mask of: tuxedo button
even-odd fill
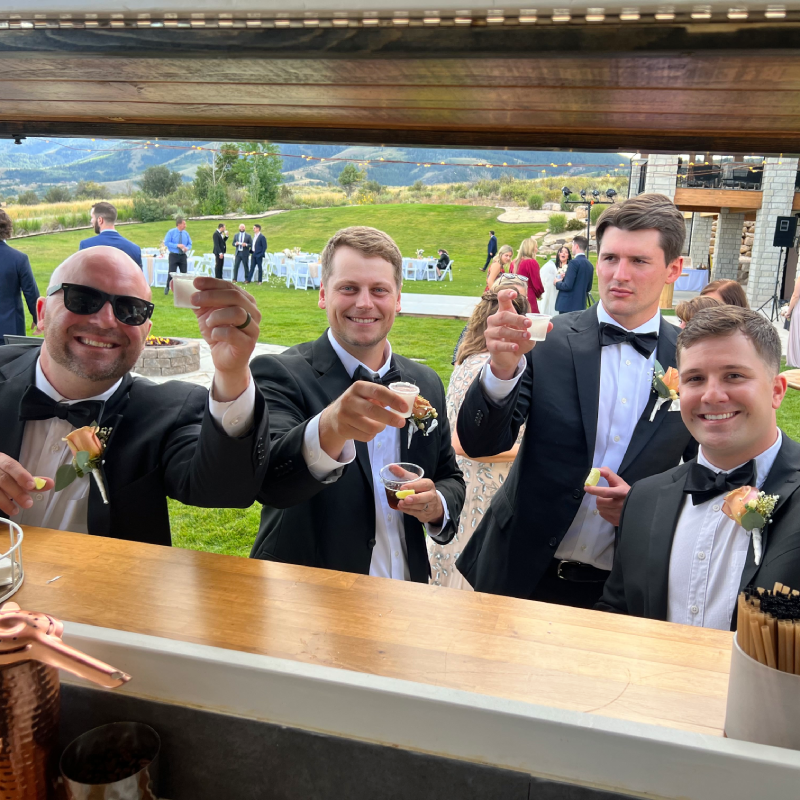
[[[581,499],[583,494],[583,490],[577,489],[572,493],[573,498],[577,500],[577,499]]]
[[[613,438],[614,442],[617,443],[620,441],[620,437],[619,435],[615,435]]]
[[[720,506],[716,504],[713,507],[712,505],[712,510],[716,512],[720,510]]]
[[[53,444],[50,449],[52,453],[57,453],[61,450],[61,446],[57,444]]]
[[[556,547],[558,542],[557,541],[556,537],[551,537],[548,543],[550,547]]]
[[[702,561],[705,560],[706,556],[706,554],[702,551],[697,554],[697,559]]]
[[[376,544],[376,539],[373,538],[368,541],[368,545],[370,548],[374,548]]]
[[[693,605],[690,608],[690,612],[694,615],[698,614],[699,613],[699,609],[697,605]]]

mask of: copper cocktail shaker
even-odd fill
[[[58,668],[64,669],[71,673],[109,688],[117,687],[130,680],[130,676],[62,643],[63,623],[45,614],[23,611],[13,601],[0,606],[0,796],[5,800],[43,800],[53,796],[57,771],[54,759],[58,735],[60,699]]]

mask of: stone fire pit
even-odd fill
[[[200,370],[200,342],[174,338],[162,339],[149,339],[142,354],[134,366],[133,371],[142,376],[153,376],[162,377],[186,374]]]

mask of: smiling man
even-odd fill
[[[24,524],[166,545],[171,542],[167,496],[190,505],[209,507],[249,507],[265,474],[268,449],[267,410],[250,377],[248,362],[258,336],[260,316],[253,298],[228,283],[211,278],[196,278],[195,303],[200,332],[210,346],[215,372],[211,393],[197,385],[173,380],[159,385],[129,373],[144,348],[154,308],[143,272],[124,252],[110,246],[95,246],[71,256],[54,271],[45,298],[39,298],[39,328],[45,332],[42,347],[0,347],[0,512]],[[58,492],[53,491],[57,469],[72,462],[72,454],[64,438],[75,430],[96,423],[107,432],[100,468],[108,503],[90,476],[78,478]],[[38,490],[33,477],[47,479]]]
[[[485,335],[491,359],[468,391],[458,417],[458,437],[463,448],[470,457],[487,457],[512,448],[522,422],[528,422],[519,453],[508,477],[458,561],[458,568],[476,590],[590,608],[599,598],[613,562],[614,530],[629,484],[677,465],[683,455],[692,456],[694,443],[680,417],[665,405],[652,415],[657,397],[651,386],[656,358],[665,370],[675,363],[676,328],[661,318],[659,301],[662,289],[680,276],[685,229],[682,213],[663,195],[644,194],[608,208],[597,223],[599,303],[590,309],[558,315],[545,340],[535,346],[527,330],[531,323],[511,306],[512,292],[501,292],[499,312],[489,318]],[[603,486],[584,487],[590,468],[602,466]]]
[[[444,543],[451,539],[464,501],[464,483],[452,448],[442,382],[433,370],[394,353],[387,339],[400,308],[403,257],[389,235],[370,227],[353,227],[337,231],[323,250],[319,306],[326,311],[330,328],[316,341],[300,344],[277,356],[261,356],[252,362],[253,375],[269,406],[271,418],[272,458],[260,500],[264,504],[259,532],[251,557],[426,583],[430,572],[424,531]],[[438,424],[409,438],[406,401],[387,387],[391,382],[413,382],[438,413]],[[381,468],[397,462],[411,462],[423,468],[424,477],[407,485],[416,492],[391,508],[379,476]]]
[[[597,609],[698,626],[728,630],[735,626],[735,604],[739,591],[752,583],[771,589],[777,580],[795,589],[800,587],[800,446],[777,428],[776,415],[788,386],[780,372],[781,342],[771,323],[756,312],[730,305],[699,311],[688,323],[678,340],[681,417],[701,447],[696,458],[671,470],[638,482],[631,490],[621,516],[614,566]],[[757,565],[751,534],[722,512],[726,493],[746,484],[779,498],[771,521],[762,533],[763,555]]]

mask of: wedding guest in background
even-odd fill
[[[196,277],[195,310],[201,334],[209,346],[215,369],[211,391],[189,382],[169,381],[158,385],[129,373],[145,346],[153,308],[149,287],[141,269],[123,251],[99,245],[72,255],[54,271],[45,298],[39,298],[39,328],[45,333],[42,348],[9,346],[0,348],[0,510],[22,524],[164,545],[171,542],[167,498],[202,507],[250,507],[263,480],[269,450],[267,409],[252,380],[248,363],[258,337],[260,312],[250,295],[211,277]],[[64,437],[78,438],[77,448],[97,457],[100,482],[91,474],[78,477],[59,491],[53,491],[57,471],[73,463],[71,444]],[[33,476],[46,479],[44,487],[36,489]],[[85,426],[100,425],[99,435]]]
[[[438,258],[436,266],[437,274],[437,280],[441,279],[444,271],[450,263],[451,260],[448,253],[445,249],[440,248],[438,251]]]
[[[452,540],[446,544],[437,543],[431,537],[427,540],[431,566],[431,580],[433,584],[468,590],[472,589],[455,567],[455,562],[488,507],[492,497],[506,479],[512,462],[516,456],[524,430],[522,425],[516,443],[509,451],[492,456],[490,460],[471,459],[466,456],[458,441],[455,429],[457,416],[466,391],[489,358],[484,335],[488,317],[498,310],[497,285],[517,289],[517,296],[511,301],[518,314],[526,314],[530,308],[526,298],[523,282],[500,281],[492,290],[485,293],[473,312],[457,353],[455,368],[451,376],[447,393],[447,410],[457,464],[463,475],[466,485],[465,503]]]
[[[164,244],[168,251],[168,267],[170,273],[180,272],[186,274],[188,265],[187,258],[187,253],[192,247],[191,238],[186,230],[186,220],[180,216],[175,219],[176,227],[168,231],[164,239]],[[168,295],[171,282],[169,277],[163,294]]]
[[[247,277],[247,283],[252,282],[256,269],[258,270],[258,285],[262,284],[263,280],[263,259],[267,249],[267,239],[261,232],[261,225],[255,223],[253,227],[252,244],[252,252],[249,273]]]
[[[777,428],[776,415],[788,386],[780,372],[781,342],[771,323],[757,312],[730,305],[698,311],[678,338],[677,352],[680,383],[680,415],[700,446],[697,457],[666,472],[638,481],[631,489],[621,514],[613,569],[597,609],[721,630],[735,629],[735,605],[739,591],[751,584],[771,588],[776,581],[800,587],[800,446]],[[778,498],[770,523],[763,533],[748,532],[737,520],[744,499],[726,499],[730,492],[748,485]]]
[[[91,223],[97,236],[82,240],[79,245],[80,250],[99,245],[116,247],[126,253],[141,269],[142,265],[142,257],[140,247],[122,236],[116,230],[115,226],[118,215],[117,208],[110,203],[103,201],[94,204],[91,209]]]
[[[501,246],[491,263],[487,277],[487,281],[486,288],[489,289],[494,283],[500,275],[512,271],[514,267],[513,260],[513,248],[506,244]]]
[[[701,296],[709,296],[716,299],[723,304],[737,306],[744,308],[749,308],[749,304],[744,289],[737,281],[729,279],[720,279],[708,283],[701,291]]]
[[[787,314],[790,321],[789,336],[786,358],[787,367],[800,368],[800,313],[795,316],[794,311],[800,297],[800,273],[795,282],[794,288],[789,303]]]
[[[540,270],[540,276],[544,290],[544,296],[539,304],[540,311],[553,317],[558,313],[555,308],[559,292],[555,285],[557,276],[563,276],[566,272],[571,253],[568,247],[562,246],[557,252],[554,259],[549,260]]]
[[[539,313],[539,306],[538,302],[544,293],[540,272],[539,265],[535,257],[538,247],[535,238],[530,237],[522,241],[519,249],[513,273],[525,277],[527,281],[527,299],[532,312]]]
[[[679,303],[675,310],[676,317],[680,320],[680,328],[683,329],[686,325],[698,311],[708,308],[716,307],[723,304],[713,297],[698,295],[690,300]]]
[[[250,235],[246,233],[246,227],[244,223],[239,224],[239,231],[234,237],[233,243],[236,251],[233,269],[233,283],[237,283],[239,272],[239,265],[241,264],[244,275],[245,282],[249,282],[249,260],[252,243],[252,239]]]
[[[496,256],[498,248],[496,235],[494,230],[490,230],[490,238],[488,242],[487,253],[487,258],[482,271],[486,271],[494,257]]]
[[[592,265],[585,253],[588,246],[588,240],[582,236],[576,236],[573,240],[573,255],[563,279],[555,281],[555,286],[559,293],[555,306],[559,314],[574,311],[580,311],[586,308],[588,295],[592,288],[594,273]]]
[[[658,303],[664,285],[675,281],[681,273],[685,227],[682,213],[662,194],[643,194],[607,208],[597,223],[599,303],[587,310],[556,316],[546,339],[535,346],[529,335],[530,321],[512,308],[513,292],[498,292],[499,311],[488,318],[485,336],[490,360],[468,389],[457,419],[459,444],[469,456],[486,457],[513,448],[523,421],[527,424],[517,459],[458,561],[458,569],[476,590],[590,608],[598,601],[613,561],[614,531],[630,483],[666,470],[693,456],[695,445],[679,414],[666,405],[657,410],[653,374],[656,358],[665,369],[675,365],[676,327],[662,318]],[[584,487],[591,467],[602,468],[602,486]]]
[[[215,260],[215,277],[221,280],[223,276],[224,260],[224,256],[226,252],[226,243],[228,238],[228,234],[225,223],[219,223],[217,230],[213,233],[213,253]]]
[[[27,255],[9,246],[5,241],[13,234],[13,222],[5,211],[0,208],[0,346],[5,334],[24,336],[26,332],[25,319],[22,297],[24,296],[32,321],[32,329],[35,330],[38,318],[36,306],[39,292]]]
[[[276,561],[426,583],[430,572],[425,535],[446,543],[453,537],[464,499],[464,484],[452,446],[442,381],[432,369],[394,353],[387,338],[400,307],[403,256],[390,236],[373,228],[357,226],[340,230],[330,239],[321,255],[321,285],[318,305],[326,311],[330,327],[318,340],[294,346],[280,355],[259,356],[250,365],[256,381],[269,406],[272,443],[270,467],[259,498],[263,504],[261,526],[250,556]],[[390,507],[379,473],[384,466],[407,461],[424,468],[425,477],[407,484],[416,494],[398,501],[397,510]],[[408,402],[387,387],[395,380],[414,383],[439,416],[428,415],[424,431],[417,429],[409,442]]]

